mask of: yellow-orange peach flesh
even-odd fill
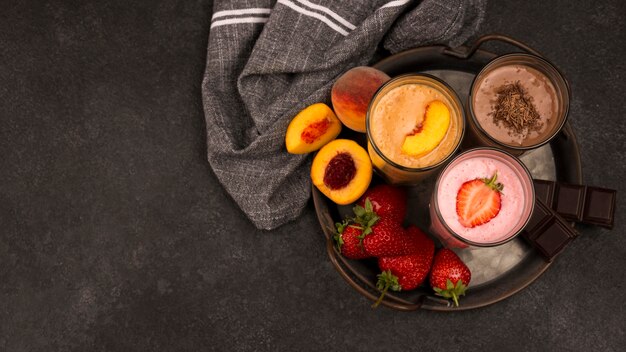
[[[372,165],[368,154],[362,147],[352,140],[341,139],[337,139],[323,146],[315,157],[312,164],[311,171],[312,182],[320,191],[334,202],[338,204],[343,205],[352,203],[361,197],[368,188],[372,178]]]
[[[306,108],[295,116],[288,126],[285,138],[286,147],[288,152],[294,154],[305,154],[317,150],[329,142],[337,137],[341,130],[341,123],[332,110],[326,104],[320,103],[316,103]]]

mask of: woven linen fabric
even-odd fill
[[[284,140],[286,129],[290,121],[300,110],[314,103],[323,102],[330,106],[330,90],[336,79],[352,67],[368,64],[380,45],[393,53],[417,46],[436,43],[454,46],[460,45],[474,34],[483,18],[486,0],[406,0],[384,1],[360,0],[354,1],[306,0],[232,0],[215,2],[210,27],[206,67],[202,87],[207,136],[207,158],[217,178],[246,215],[260,229],[273,229],[297,217],[306,205],[311,190],[310,171],[311,155],[292,155],[286,152]]]

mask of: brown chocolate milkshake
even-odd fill
[[[555,125],[560,122],[557,93],[553,84],[546,75],[534,68],[521,64],[513,64],[497,67],[478,78],[473,87],[471,104],[476,121],[488,135],[506,145],[526,147],[540,143],[554,133]]]

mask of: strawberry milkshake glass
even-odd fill
[[[431,232],[439,238],[446,247],[464,248],[469,246],[486,247],[501,245],[515,238],[528,223],[534,207],[535,197],[531,174],[519,159],[504,151],[489,147],[484,147],[469,150],[457,156],[442,170],[436,182],[430,204]]]

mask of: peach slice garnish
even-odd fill
[[[416,127],[405,139],[402,146],[402,152],[405,154],[418,157],[426,154],[435,149],[441,142],[444,138],[450,125],[450,112],[446,104],[439,100],[434,100],[428,104],[422,123],[417,125]]]

